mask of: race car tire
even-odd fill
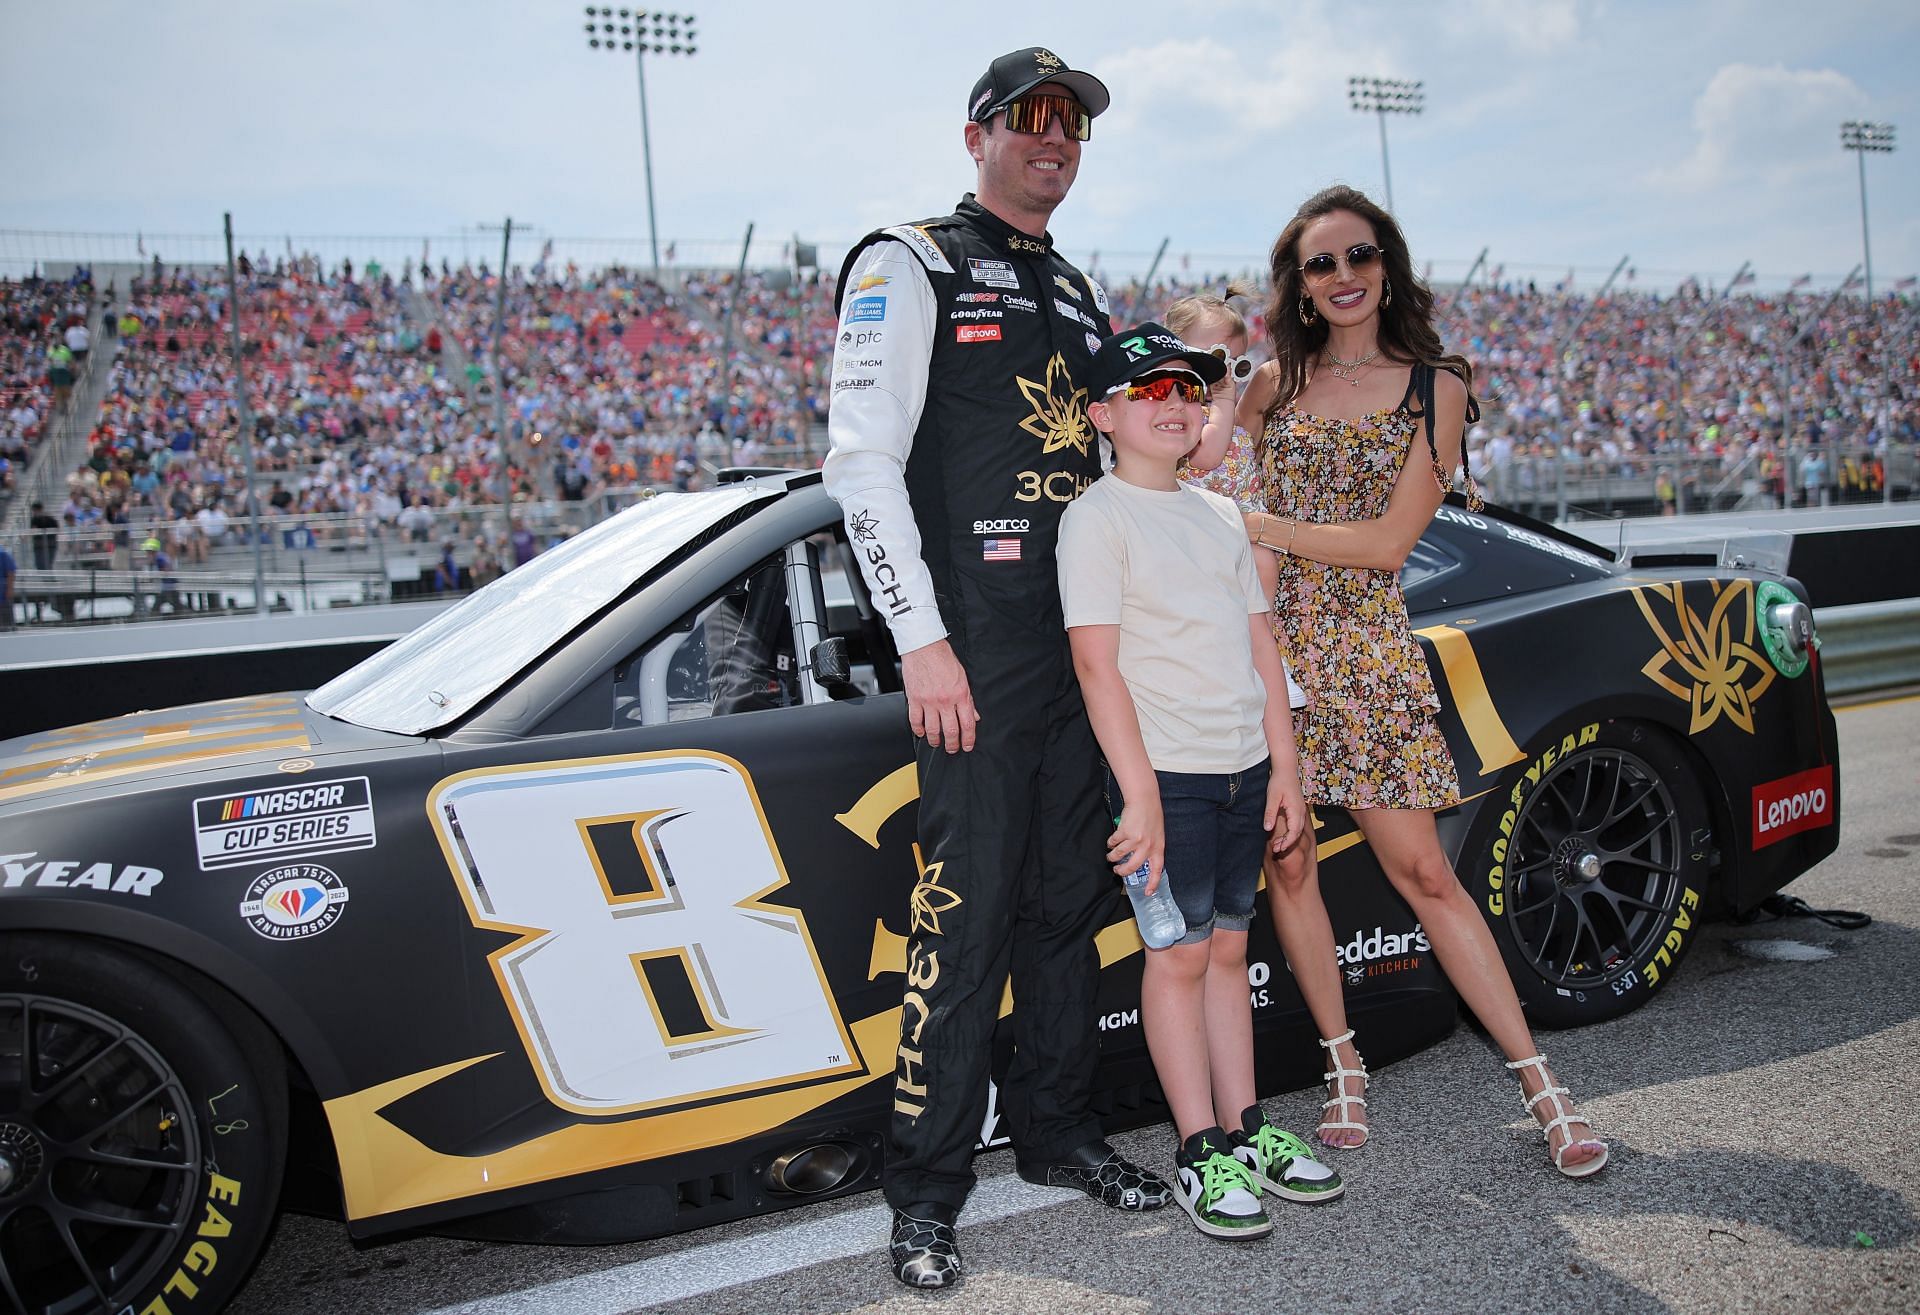
[[[234,1004],[217,1008],[218,988],[197,991],[137,954],[75,937],[19,932],[0,936],[0,1309],[194,1313],[219,1310],[245,1280],[274,1222],[284,1161],[287,1103],[285,1065],[265,1027]]]
[[[1461,876],[1490,925],[1529,1020],[1548,1027],[1572,1027],[1614,1018],[1636,1009],[1668,982],[1693,943],[1705,908],[1712,847],[1711,812],[1683,748],[1673,736],[1653,725],[1629,721],[1596,721],[1562,727],[1505,776],[1487,812],[1488,822]]]

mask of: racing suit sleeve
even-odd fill
[[[822,466],[825,490],[839,503],[870,594],[903,654],[946,637],[907,491],[904,471],[926,400],[937,310],[935,292],[921,262],[902,242],[877,241],[860,256],[849,274],[833,363],[828,426],[830,450]]]

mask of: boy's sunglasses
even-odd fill
[[[1207,385],[1188,375],[1159,374],[1145,376],[1131,381],[1110,391],[1108,397],[1123,391],[1128,401],[1164,402],[1171,395],[1177,395],[1182,402],[1196,403],[1205,401],[1208,393]]]
[[[1255,367],[1250,355],[1232,355],[1225,344],[1217,344],[1208,349],[1211,354],[1226,364],[1228,377],[1236,383],[1243,383],[1250,377]]]
[[[1010,131],[1033,135],[1044,134],[1053,118],[1058,117],[1065,135],[1083,142],[1090,139],[1092,117],[1084,106],[1071,96],[1054,93],[1025,95],[1008,103],[1005,108],[1005,125]]]
[[[1309,258],[1298,267],[1310,282],[1321,282],[1330,279],[1337,273],[1340,258],[1333,253],[1321,252]],[[1358,274],[1372,268],[1380,261],[1382,253],[1379,247],[1372,243],[1362,243],[1349,248],[1345,254],[1345,262],[1350,272]]]

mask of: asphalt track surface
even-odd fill
[[[977,1161],[983,1184],[960,1222],[966,1280],[942,1294],[916,1294],[896,1285],[883,1263],[887,1217],[877,1192],[652,1242],[597,1248],[552,1248],[421,1238],[357,1247],[339,1223],[288,1215],[232,1311],[282,1315],[304,1312],[613,1315],[617,1312],[965,1313],[1296,1311],[1908,1311],[1920,1309],[1920,1175],[1913,1082],[1920,1037],[1920,696],[1840,709],[1844,827],[1840,852],[1789,889],[1816,907],[1866,910],[1875,924],[1853,933],[1805,919],[1709,926],[1670,988],[1624,1020],[1543,1038],[1543,1047],[1615,1150],[1605,1173],[1580,1183],[1557,1176],[1489,1042],[1464,1025],[1442,1044],[1377,1073],[1373,1085],[1374,1141],[1360,1152],[1328,1153],[1350,1184],[1344,1199],[1317,1207],[1274,1202],[1271,1238],[1238,1245],[1202,1238],[1175,1206],[1147,1216],[1121,1216],[1077,1195],[1021,1184],[1006,1150]],[[1169,1171],[1174,1143],[1164,1124],[1115,1139],[1129,1155]],[[1281,1124],[1304,1132],[1321,1096],[1297,1091],[1265,1102]]]

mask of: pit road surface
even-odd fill
[[[1376,1134],[1364,1150],[1326,1153],[1350,1184],[1344,1199],[1318,1207],[1268,1201],[1278,1227],[1268,1240],[1238,1244],[1203,1239],[1175,1206],[1138,1218],[1108,1211],[1081,1196],[1020,1183],[1007,1150],[977,1160],[982,1185],[960,1222],[966,1280],[954,1291],[918,1295],[896,1285],[883,1263],[887,1215],[877,1192],[650,1242],[584,1250],[426,1238],[355,1247],[339,1223],[288,1215],[233,1311],[259,1315],[307,1312],[604,1315],[630,1311],[902,1314],[1289,1311],[1910,1311],[1920,1307],[1920,1174],[1913,1090],[1920,1031],[1920,696],[1839,709],[1843,804],[1841,851],[1788,890],[1817,907],[1868,911],[1874,926],[1850,933],[1807,919],[1709,925],[1671,986],[1629,1017],[1575,1032],[1542,1034],[1542,1047],[1614,1149],[1610,1167],[1596,1179],[1571,1183],[1555,1174],[1496,1052],[1472,1029],[1376,1074],[1370,1094]],[[1162,1124],[1113,1139],[1130,1156],[1170,1173],[1173,1133]],[[1322,1096],[1293,1092],[1264,1102],[1277,1122],[1305,1134]]]

